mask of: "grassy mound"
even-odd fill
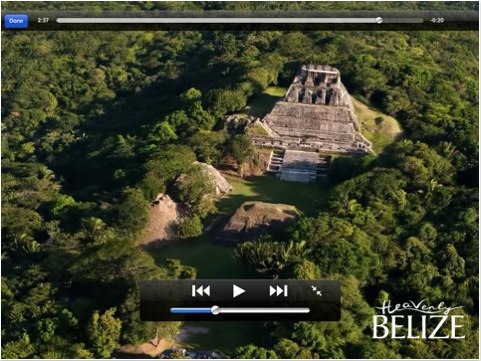
[[[289,223],[302,214],[296,208],[290,205],[277,203],[255,202],[245,202],[234,213],[218,235],[218,239],[222,242],[234,243],[245,240],[254,239],[261,234],[279,230],[283,228]]]
[[[385,147],[393,142],[401,135],[402,131],[396,119],[381,112],[372,107],[365,104],[353,97],[353,103],[359,123],[361,127],[361,131],[364,136],[373,143],[373,148],[376,153],[382,152]]]

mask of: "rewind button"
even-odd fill
[[[210,285],[209,285],[205,287],[202,285],[198,287],[196,285],[192,285],[192,297],[196,297],[196,293],[197,294],[202,297],[202,296],[206,295],[210,297]]]

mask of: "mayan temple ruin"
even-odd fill
[[[342,83],[339,70],[330,66],[318,65],[303,65],[290,86],[284,98],[276,103],[271,112],[257,123],[265,130],[266,135],[252,137],[253,143],[258,146],[273,148],[270,158],[268,170],[283,180],[306,182],[313,181],[324,175],[331,156],[335,154],[353,154],[361,155],[371,151],[371,143],[361,133],[350,95]]]

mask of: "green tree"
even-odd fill
[[[213,116],[209,114],[206,110],[204,110],[200,101],[195,101],[188,110],[188,116],[192,123],[195,130],[201,129],[206,130],[211,130],[215,124],[215,120]]]
[[[191,126],[189,118],[187,114],[184,110],[178,110],[169,114],[165,119],[165,121],[167,121],[170,126],[174,128],[176,133],[180,135],[184,135],[189,129]]]
[[[243,91],[239,90],[232,90],[216,89],[208,93],[209,101],[208,99],[210,105],[209,109],[217,118],[224,116],[225,114],[232,113],[236,111],[240,111],[244,109],[247,103],[247,96]]]
[[[147,202],[139,189],[127,188],[122,191],[122,200],[117,209],[117,224],[123,229],[133,232],[137,232],[144,226],[148,216]]]
[[[267,359],[278,358],[275,351],[256,346],[250,343],[249,345],[238,347],[235,351],[236,358],[249,359]]]
[[[186,173],[181,174],[176,182],[179,200],[185,203],[189,209],[191,213],[200,217],[203,218],[209,214],[215,212],[216,209],[214,203],[214,190],[215,185],[212,177],[197,164]]]
[[[106,242],[114,237],[114,233],[112,229],[107,226],[101,219],[94,217],[89,217],[87,218],[82,218],[81,223],[83,236],[86,241],[90,243],[98,244],[102,244]]]
[[[171,126],[167,121],[162,121],[156,125],[149,136],[149,140],[152,142],[160,144],[165,144],[177,139],[177,136],[174,130]]]
[[[244,164],[248,161],[254,157],[255,151],[251,141],[246,135],[236,135],[231,139],[230,146],[230,152],[237,164],[239,169],[240,175],[242,178],[243,174]]]
[[[94,312],[88,325],[87,326],[87,334],[92,350],[96,356],[103,358],[109,358],[112,352],[118,344],[121,328],[121,321],[114,316],[116,310],[115,308],[111,308],[101,314],[97,311]]]
[[[312,358],[312,354],[309,350],[301,348],[297,343],[291,340],[285,338],[278,341],[274,347],[274,351],[279,358],[286,359]]]
[[[168,184],[173,181],[182,173],[188,172],[192,167],[196,159],[195,153],[187,146],[181,145],[167,145],[166,147],[158,148],[150,155],[150,160],[145,164],[146,172],[140,184],[147,198],[152,200],[156,197],[158,193],[165,193]]]
[[[313,279],[311,280],[319,279],[321,274],[319,269],[317,265],[313,262],[306,259],[299,262],[294,264],[289,272],[292,278],[297,279]]]
[[[177,232],[178,236],[182,239],[196,237],[200,236],[202,233],[202,223],[198,215],[193,215],[193,216],[186,218],[179,222],[177,226]]]
[[[201,91],[195,88],[190,88],[181,94],[181,99],[185,102],[189,103],[200,100],[202,96],[202,95]]]
[[[8,342],[2,345],[2,357],[7,358],[28,358],[34,356],[35,349],[31,342],[31,340],[28,334],[24,332],[18,340]]]
[[[214,132],[208,131],[199,131],[194,134],[189,138],[187,142],[188,144],[196,154],[198,160],[210,164],[219,164],[222,160],[224,144],[227,136],[225,131]]]
[[[329,166],[328,171],[328,175],[329,179],[335,183],[339,183],[348,179],[352,178],[365,172],[371,168],[376,159],[373,155],[366,155],[360,159],[357,157],[342,156],[334,159]]]
[[[287,243],[272,241],[268,239],[262,239],[255,241],[249,241],[239,244],[235,249],[235,255],[253,266],[259,273],[271,276],[278,277],[285,268],[293,263],[298,262],[304,258],[308,251],[306,248],[306,242],[304,241],[295,242],[291,241]]]

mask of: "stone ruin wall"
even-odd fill
[[[317,65],[304,65],[294,79],[284,98],[275,105],[271,112],[261,122],[269,135],[268,137],[254,137],[253,140],[255,145],[297,149],[301,148],[323,150],[344,153],[365,153],[371,151],[372,144],[360,133],[360,129],[351,99],[340,79],[340,72],[336,69],[329,66]]]
[[[304,65],[294,79],[285,96],[284,100],[291,103],[297,103],[321,105],[329,105],[333,106],[346,104],[346,97],[347,93],[344,87],[341,87],[340,74],[338,70],[329,66],[317,65]]]

